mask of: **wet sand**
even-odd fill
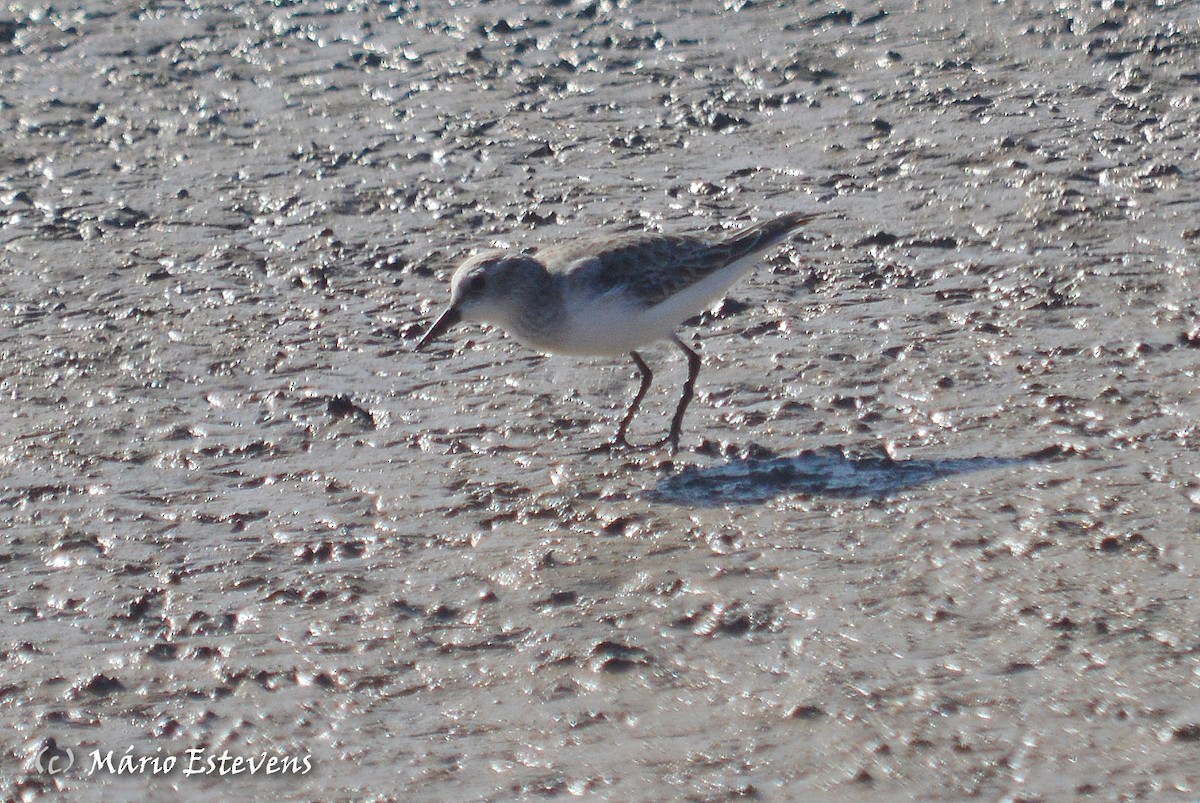
[[[1200,790],[1200,560],[1198,160],[1200,27],[1193,3],[1007,4],[639,3],[553,1],[534,5],[365,4],[8,4],[0,14],[0,507],[3,511],[3,797],[72,799],[506,800],[516,797],[599,796],[622,800],[934,800],[1195,799]],[[683,334],[698,338],[705,363],[679,454],[599,454],[636,386],[629,363],[536,356],[493,331],[467,327],[426,355],[410,348],[445,298],[451,269],[473,246],[526,245],[630,228],[713,232],[796,208],[826,213]],[[667,345],[646,351],[659,379],[630,436],[649,441],[665,433],[684,367]],[[210,756],[310,758],[310,772],[183,774],[189,748]],[[179,758],[172,773],[87,773],[92,750]],[[49,737],[75,753],[73,769],[50,776],[34,760]]]

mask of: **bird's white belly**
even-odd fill
[[[579,355],[610,355],[623,354],[670,336],[680,322],[655,313],[656,308],[636,307],[623,296],[615,299],[599,299],[591,303],[574,308],[552,340],[541,345],[545,350],[557,353]]]
[[[595,297],[574,296],[564,299],[562,320],[543,333],[526,333],[525,342],[537,349],[553,353],[580,355],[607,355],[622,354],[670,336],[682,322],[708,308],[728,290],[729,286],[757,262],[759,254],[752,254],[719,270],[652,307],[646,307],[621,286]]]

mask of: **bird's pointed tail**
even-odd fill
[[[807,213],[793,212],[780,215],[772,219],[756,224],[736,233],[722,243],[721,247],[729,250],[726,264],[730,264],[752,254],[762,251],[783,240],[801,226],[820,216],[820,213]]]

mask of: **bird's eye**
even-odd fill
[[[481,274],[477,274],[468,281],[466,289],[470,295],[478,295],[482,293],[486,285],[486,280],[485,276]]]

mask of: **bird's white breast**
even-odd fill
[[[732,283],[757,261],[758,255],[753,255],[713,273],[656,305],[648,307],[622,286],[598,295],[587,295],[585,290],[569,294],[563,300],[562,318],[553,337],[533,345],[548,352],[581,355],[606,355],[623,354],[670,336],[686,320],[702,312],[723,295]]]

